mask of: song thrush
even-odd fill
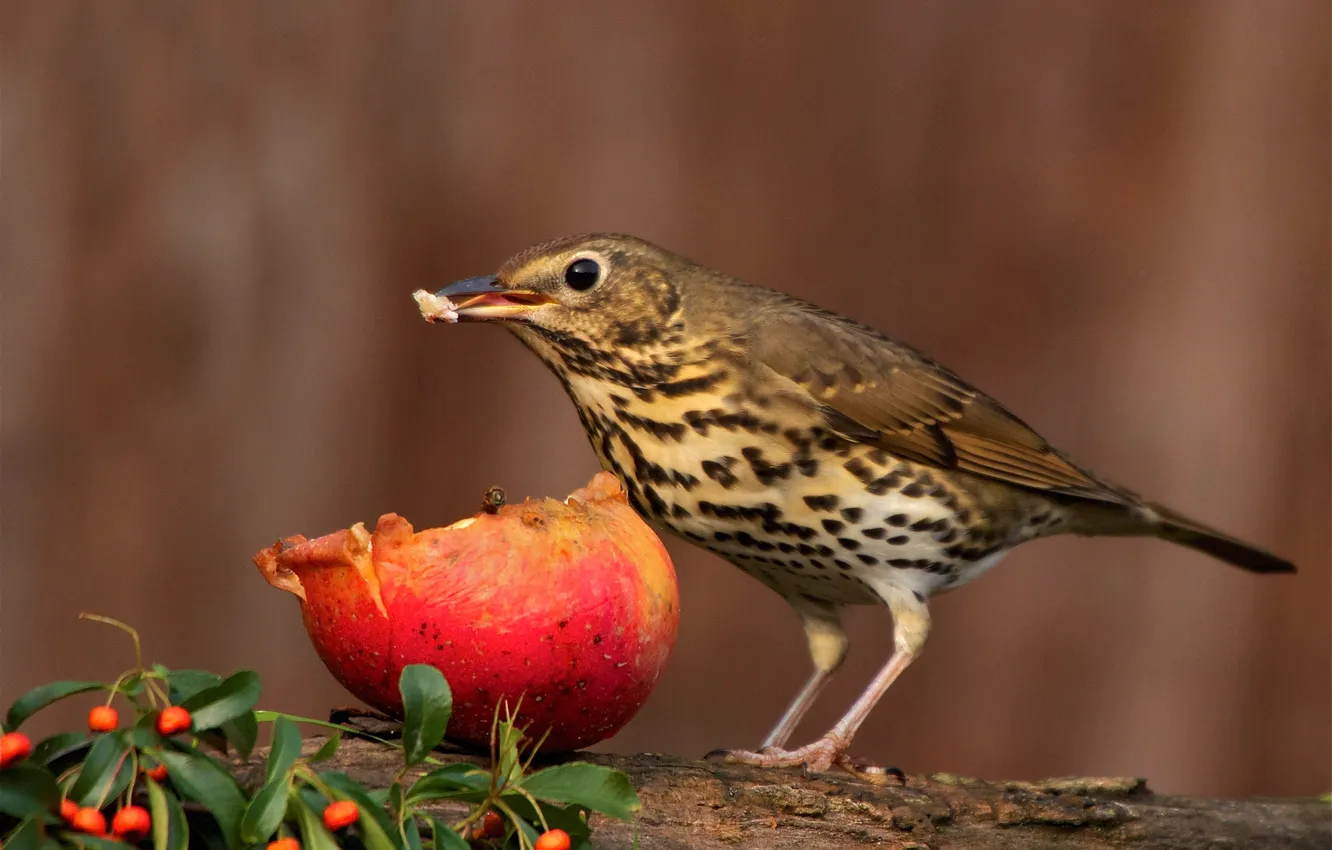
[[[929,597],[975,579],[1021,542],[1056,534],[1152,536],[1179,543],[1259,574],[1294,571],[1292,564],[1156,504],[1077,465],[1001,405],[912,348],[863,325],[779,292],[741,282],[632,236],[598,234],[568,237],[532,247],[504,263],[495,275],[462,280],[435,293],[454,302],[450,320],[501,321],[554,372],[573,401],[600,462],[621,479],[635,508],[650,521],[722,556],[781,595],[802,618],[815,670],[758,751],[723,750],[728,760],[763,766],[803,766],[816,773],[837,764],[857,772],[845,753],[853,736],[889,686],[921,652],[930,630]],[[787,739],[844,659],[848,643],[840,622],[840,608],[855,604],[885,604],[894,619],[894,651],[886,664],[838,723],[813,744],[788,750]]]

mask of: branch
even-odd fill
[[[659,755],[621,756],[590,752],[547,761],[582,759],[625,771],[638,789],[644,806],[636,825],[597,817],[592,825],[596,850],[744,850],[842,850],[869,846],[902,850],[936,850],[947,847],[1001,850],[1049,847],[1089,850],[1132,848],[1159,850],[1302,848],[1322,850],[1332,846],[1332,805],[1313,799],[1231,801],[1158,796],[1140,779],[1088,778],[990,783],[943,774],[873,785],[845,776],[805,777],[795,770],[774,771]],[[320,767],[343,771],[369,787],[388,787],[401,764],[399,751],[361,739],[345,738],[335,758]],[[262,783],[262,769],[253,762],[239,768],[239,777],[246,786]],[[445,761],[483,761],[463,754],[439,755]],[[324,739],[307,738],[306,754],[318,749]],[[443,804],[438,811],[455,818],[460,811]]]

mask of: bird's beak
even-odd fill
[[[507,289],[499,285],[495,276],[489,275],[461,280],[438,291],[435,296],[454,302],[456,315],[462,320],[501,320],[519,318],[544,305],[554,303],[554,299],[542,293],[530,290]]]

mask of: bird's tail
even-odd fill
[[[1257,573],[1293,573],[1296,569],[1292,563],[1237,539],[1205,526],[1172,510],[1157,504],[1150,504],[1150,508],[1160,520],[1154,533],[1162,539],[1200,551],[1240,568]]]

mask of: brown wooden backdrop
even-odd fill
[[[3,384],[2,698],[57,676],[111,676],[129,660],[128,643],[74,617],[90,609],[137,623],[153,656],[173,665],[258,668],[267,682],[265,705],[315,715],[345,698],[311,653],[292,599],[265,586],[247,559],[280,534],[322,533],[393,510],[424,526],[469,514],[492,482],[520,494],[562,494],[587,480],[596,463],[555,380],[496,328],[431,328],[417,318],[409,291],[492,270],[506,255],[539,239],[596,228],[633,232],[749,279],[813,298],[916,343],[996,395],[1085,462],[1130,485],[1298,560],[1298,577],[1258,579],[1160,543],[1066,539],[1030,545],[976,585],[939,601],[931,648],[870,720],[856,750],[909,768],[1008,777],[1068,773],[1144,774],[1162,789],[1217,794],[1324,792],[1332,786],[1330,584],[1329,9],[1317,0],[1157,2],[590,2],[109,4],[52,2],[7,5],[3,33]],[[682,638],[668,675],[642,714],[610,747],[699,754],[718,745],[755,745],[808,670],[798,623],[777,598],[717,559],[672,542],[683,586]],[[850,664],[801,734],[816,734],[839,714],[889,651],[886,611],[855,614]]]

